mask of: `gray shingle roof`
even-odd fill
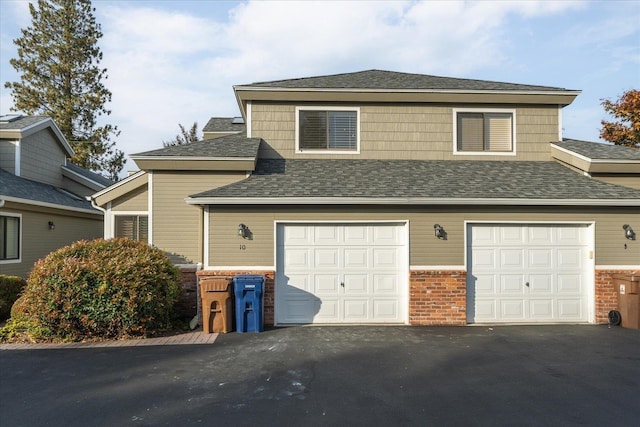
[[[340,89],[415,90],[468,90],[527,91],[564,92],[569,90],[563,88],[509,83],[480,80],[455,78],[377,70],[367,70],[358,72],[303,78],[252,83],[244,86],[272,88],[288,88]]]
[[[556,200],[623,199],[640,200],[640,191],[598,181],[583,176],[555,162],[475,161],[417,161],[351,160],[260,160],[255,171],[248,179],[230,185],[196,194],[191,198],[238,198],[246,200],[252,198],[347,198],[358,204],[358,198],[383,198],[484,199],[531,199]]]
[[[50,118],[47,116],[23,116],[19,118],[10,122],[0,121],[0,130],[20,130],[28,127],[35,124],[44,121]]]
[[[245,123],[233,123],[234,118],[230,118],[212,117],[203,128],[203,132],[246,132],[246,127]]]
[[[93,208],[90,202],[81,197],[47,184],[37,182],[22,178],[0,169],[0,199],[6,197],[10,197],[29,200],[35,202],[43,202],[61,206],[63,208],[71,208],[89,210],[99,214],[99,211]]]
[[[569,139],[564,138],[562,142],[557,142],[552,144],[591,159],[614,160],[640,160],[640,150],[628,147],[600,143]]]
[[[239,134],[237,135],[230,135],[218,138],[205,140],[194,142],[184,145],[180,145],[134,154],[131,155],[132,158],[139,157],[153,156],[164,157],[168,156],[173,157],[213,157],[232,158],[236,157],[247,158],[256,158],[261,139],[259,138],[248,138],[243,135]]]
[[[93,172],[71,163],[67,161],[67,163],[64,167],[88,179],[106,187],[115,183],[113,181],[99,174]]]

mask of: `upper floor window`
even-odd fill
[[[148,241],[148,215],[115,215],[115,228],[114,237],[119,238],[123,238],[123,237],[146,242]]]
[[[353,153],[359,151],[359,110],[355,108],[333,108],[299,107],[296,110],[296,122],[297,126],[296,133],[296,152],[318,152]]]
[[[0,215],[0,261],[19,261],[20,257],[20,226],[21,220],[20,216],[14,216]]]
[[[510,110],[492,110],[488,111],[474,110],[454,111],[455,125],[454,137],[455,153],[472,154],[515,154],[515,112]]]

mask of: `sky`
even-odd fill
[[[603,99],[616,100],[625,90],[640,89],[640,0],[630,1],[352,1],[123,1],[94,0],[95,15],[104,35],[99,42],[108,78],[103,82],[112,93],[112,100],[106,107],[113,112],[100,120],[117,126],[121,132],[115,146],[128,155],[159,148],[179,133],[179,123],[188,128],[197,121],[200,131],[211,117],[240,116],[232,85],[377,69],[442,76],[550,86],[583,91],[563,113],[563,136],[598,142],[601,119],[611,119],[600,106]],[[27,1],[0,0],[0,114],[12,114],[13,99],[3,83],[21,78],[8,62],[18,54],[13,42],[31,22]],[[129,159],[123,171],[138,169]]]

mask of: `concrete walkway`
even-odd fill
[[[148,346],[188,345],[213,344],[218,336],[218,333],[205,334],[200,330],[190,332],[172,336],[142,339],[117,340],[93,342],[50,343],[30,343],[8,344],[0,344],[0,350],[23,350],[46,349],[92,348],[121,347]]]

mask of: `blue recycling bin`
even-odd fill
[[[261,275],[236,275],[233,279],[235,295],[236,327],[236,331],[240,333],[249,332],[261,332],[264,330],[263,311],[263,297],[265,276]]]

